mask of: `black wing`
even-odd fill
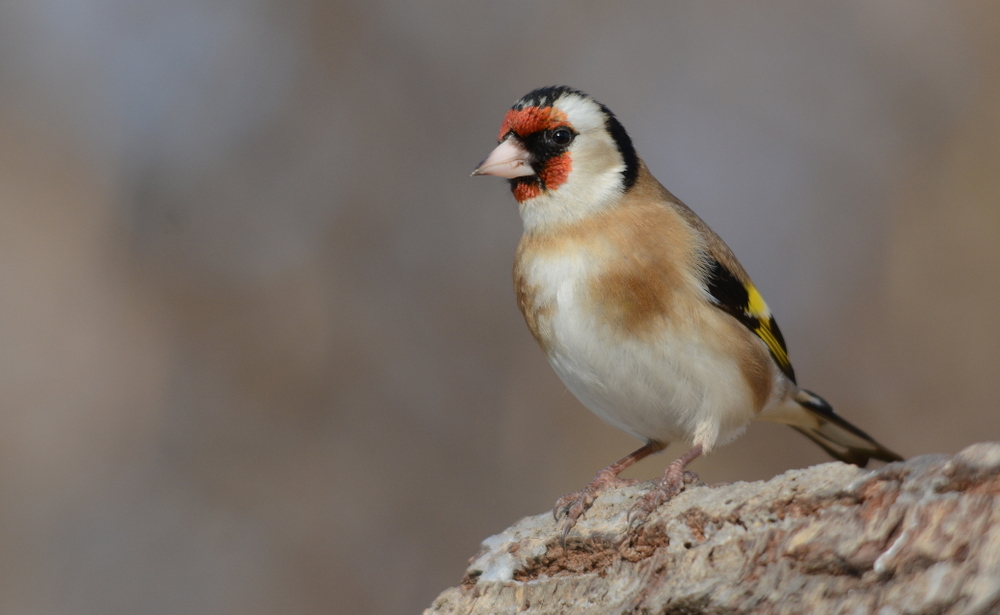
[[[727,268],[717,260],[711,258],[708,280],[708,290],[717,306],[734,317],[762,340],[767,346],[772,356],[782,371],[793,383],[796,381],[783,336],[761,295],[750,281],[742,282]]]

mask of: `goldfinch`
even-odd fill
[[[835,458],[864,467],[871,458],[889,462],[903,459],[839,416],[823,398],[798,386],[782,334],[762,297],[728,246],[693,212],[652,177],[620,122],[608,108],[582,92],[563,86],[537,88],[516,102],[503,118],[497,146],[472,174],[508,178],[525,228],[515,254],[514,283],[517,300],[529,328],[557,374],[580,401],[603,420],[646,443],[641,448],[599,472],[583,490],[560,497],[553,514],[566,513],[563,537],[604,489],[627,482],[617,477],[622,470],[675,441],[690,443],[690,450],[669,465],[659,483],[633,509],[632,521],[640,523],[655,508],[681,490],[686,464],[741,435],[752,419],[786,423],[813,440]]]

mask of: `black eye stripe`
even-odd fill
[[[567,127],[558,127],[555,129],[543,130],[525,136],[521,138],[522,143],[527,150],[531,152],[536,163],[542,163],[555,156],[565,153],[576,137],[576,133]],[[558,131],[563,131],[567,132],[569,138],[562,142],[555,139],[553,134]]]

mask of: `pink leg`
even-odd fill
[[[652,512],[665,502],[679,493],[683,487],[685,470],[686,466],[702,454],[703,447],[699,444],[668,465],[658,485],[645,494],[643,498],[634,505],[629,515],[629,527],[641,525]]]
[[[553,516],[558,520],[560,512],[565,513],[566,517],[562,534],[563,544],[569,532],[588,508],[589,509],[600,493],[609,488],[631,484],[638,481],[621,479],[617,476],[623,471],[646,457],[665,448],[666,444],[652,441],[600,471],[583,490],[564,495],[557,502],[553,510]]]

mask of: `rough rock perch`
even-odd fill
[[[460,586],[444,591],[424,614],[519,613],[881,613],[999,613],[1000,604],[1000,443],[973,444],[953,457],[927,455],[870,472],[837,462],[789,472],[765,482],[690,487],[653,514],[633,543],[620,545],[627,510],[649,485],[624,488],[603,494],[571,533],[565,549],[560,545],[558,528],[550,513],[525,518],[504,532],[485,540]]]

